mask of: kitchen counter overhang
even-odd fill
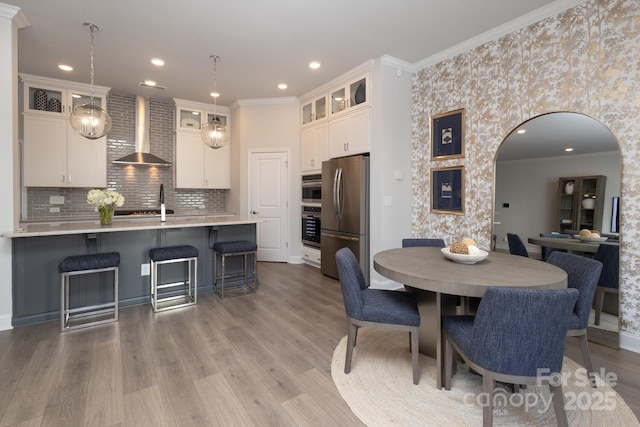
[[[264,223],[264,219],[232,215],[219,216],[214,215],[210,216],[176,216],[168,217],[166,222],[161,222],[159,217],[127,219],[115,219],[111,225],[100,225],[99,220],[91,221],[66,221],[42,223],[26,223],[16,230],[3,232],[0,237],[9,238],[38,237],[90,233],[103,233],[161,229],[171,229],[196,227],[253,224]]]

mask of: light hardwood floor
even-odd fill
[[[341,398],[331,379],[330,367],[333,350],[346,332],[346,322],[339,283],[320,274],[319,270],[305,265],[259,263],[260,287],[256,294],[222,300],[212,294],[200,295],[196,306],[155,314],[148,305],[120,309],[120,322],[60,334],[58,321],[0,332],[0,426],[81,425],[93,426],[278,425],[362,426]],[[638,416],[640,409],[638,401],[640,354],[591,344],[594,364],[616,373],[620,381],[616,388]],[[581,362],[577,339],[568,339],[567,355]]]

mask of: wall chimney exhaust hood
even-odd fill
[[[165,167],[171,166],[171,163],[164,160],[150,153],[150,141],[149,137],[150,123],[150,119],[149,100],[141,96],[136,96],[136,129],[135,152],[112,162],[113,164],[124,165],[133,165]]]

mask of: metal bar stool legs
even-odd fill
[[[178,246],[162,248],[156,248],[149,251],[150,260],[151,304],[154,312],[164,311],[171,309],[193,305],[197,303],[197,268],[198,249],[192,246],[186,245],[184,246]],[[159,283],[159,266],[172,263],[185,263],[186,271],[184,280],[180,280],[175,282]]]
[[[118,321],[118,295],[119,279],[118,275],[120,258],[119,253],[103,253],[100,254],[71,256],[64,259],[60,264],[58,269],[61,276],[61,302],[60,319],[62,332],[70,330]],[[102,273],[113,271],[113,291],[114,297],[113,301],[70,308],[70,288],[71,276]]]
[[[257,267],[257,244],[249,241],[236,241],[232,242],[218,242],[213,245],[214,255],[214,291],[222,300],[227,296],[236,296],[245,294],[255,292],[258,284]],[[235,256],[243,256],[243,271],[239,273],[227,273],[226,268],[226,258]],[[225,291],[225,282],[227,279],[241,277],[243,282],[239,285],[230,287]],[[253,276],[249,275],[248,260],[249,255],[253,257]],[[218,256],[220,256],[220,264],[221,274],[218,276]],[[220,286],[218,286],[218,280],[220,280]]]

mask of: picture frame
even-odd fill
[[[431,168],[431,211],[435,213],[443,213],[464,215],[464,195],[465,191],[464,166],[452,166],[454,167]]]
[[[465,116],[464,108],[436,115],[431,118],[431,160],[439,160],[464,157]]]

